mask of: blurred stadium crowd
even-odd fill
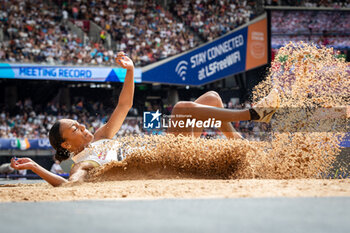
[[[0,19],[1,23],[1,33],[4,41],[0,43],[0,60],[10,62],[30,62],[52,64],[103,64],[107,65],[114,64],[114,52],[105,48],[102,43],[94,43],[90,42],[88,37],[80,38],[69,29],[66,23],[69,18],[67,11],[59,9],[52,4],[48,5],[43,0],[30,0],[18,1],[1,1]]]
[[[133,59],[137,66],[143,66],[148,64],[191,49],[206,41],[212,40],[247,22],[255,17],[259,11],[256,1],[248,0],[241,1],[235,0],[191,0],[171,1],[169,9],[165,9],[154,1],[124,1],[120,0],[108,1],[101,0],[89,1],[82,1],[61,0],[57,1],[29,0],[6,0],[0,2],[0,61],[13,62],[30,62],[51,64],[106,65],[114,65],[115,50],[106,46],[107,35],[111,36],[115,49],[126,51]],[[289,40],[295,41],[301,39],[319,44],[331,45],[337,48],[349,48],[349,37],[336,37],[333,31],[337,34],[349,29],[349,22],[350,14],[346,12],[309,14],[310,12],[281,12],[275,14],[272,21],[273,33],[280,34],[286,32],[292,33],[301,31],[304,35],[298,37],[277,35],[273,43],[274,48],[282,46]],[[90,40],[86,30],[84,37],[77,36],[67,25],[67,21],[90,20],[101,27],[100,38],[96,41]],[[265,5],[281,5],[343,7],[350,7],[350,1],[279,1],[266,0]],[[323,33],[322,37],[315,37],[313,33]]]
[[[250,20],[254,15],[253,7],[255,1],[209,1],[205,2],[195,1],[173,1],[171,11],[165,9],[153,1],[105,1],[101,0],[91,1],[49,1],[37,0],[31,1],[27,0],[21,1],[16,0],[12,1],[2,1],[0,13],[1,28],[4,41],[0,43],[0,60],[10,62],[36,62],[52,64],[72,64],[113,65],[115,53],[105,47],[106,33],[110,34],[118,50],[126,51],[133,59],[137,66],[142,66],[188,50],[197,46],[204,41],[211,40]],[[67,27],[66,20],[90,20],[100,26],[102,30],[99,41],[90,42],[88,35],[81,39]]]
[[[199,35],[203,41],[210,41],[222,35],[227,33],[240,25],[246,23],[250,20],[255,17],[256,7],[256,1],[237,1],[227,0],[217,1],[213,0],[203,1],[181,0],[180,1],[174,0],[171,8],[175,14],[183,22]]]
[[[96,0],[98,1],[82,1],[70,4],[70,1],[61,1],[62,8],[68,10],[69,14],[73,19],[86,20],[91,20],[98,25],[105,31],[110,34],[117,45],[118,50],[126,51],[133,59],[137,66],[142,66],[188,50],[200,44],[195,38],[193,33],[186,28],[182,22],[176,20],[172,14],[154,1],[110,1]]]
[[[350,49],[350,12],[344,11],[337,11],[333,12],[325,11],[273,11],[272,14],[271,26],[272,36],[272,48],[279,48],[290,42],[288,41],[296,42],[301,40],[307,42],[312,42],[318,45],[331,46],[338,49]]]
[[[350,6],[350,1],[348,0],[335,0],[337,1],[329,0],[265,0],[265,5],[272,6],[288,6],[307,7],[325,7],[340,8],[345,7],[349,8]]]

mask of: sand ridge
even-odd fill
[[[246,198],[250,197],[254,198],[271,197],[319,197],[342,196],[350,196],[350,179],[327,180],[317,179],[306,179],[280,180],[258,179],[224,180],[211,179],[164,179],[160,180],[128,180],[120,181],[88,182],[77,186],[67,187],[53,187],[46,183],[34,184],[27,184],[7,185],[0,187],[0,202],[47,201],[66,201],[89,200],[124,199],[141,199],[146,200],[153,199],[176,198]]]

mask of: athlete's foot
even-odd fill
[[[277,89],[272,89],[272,91],[255,105],[254,104],[253,108],[259,116],[260,118],[254,121],[258,122],[262,122],[269,123],[273,115],[279,107],[280,105],[280,97],[279,93]]]

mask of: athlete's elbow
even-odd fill
[[[56,184],[50,184],[54,187],[59,187],[63,185],[65,183],[60,183]]]
[[[68,183],[70,182],[68,180],[64,180],[64,181],[55,182],[49,183],[54,187],[58,187],[63,186]]]
[[[128,111],[132,108],[133,104],[133,101],[129,101],[129,100],[127,101],[123,101],[119,103],[118,104],[119,107],[124,109]]]

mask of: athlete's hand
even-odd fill
[[[29,158],[17,158],[19,159],[12,158],[11,161],[11,167],[17,170],[22,170],[27,169],[31,170],[35,165],[35,162],[33,161]]]
[[[118,65],[119,65],[123,68],[129,70],[129,69],[133,69],[134,67],[133,61],[128,57],[126,55],[124,52],[119,52],[117,55],[116,59],[115,59]]]

